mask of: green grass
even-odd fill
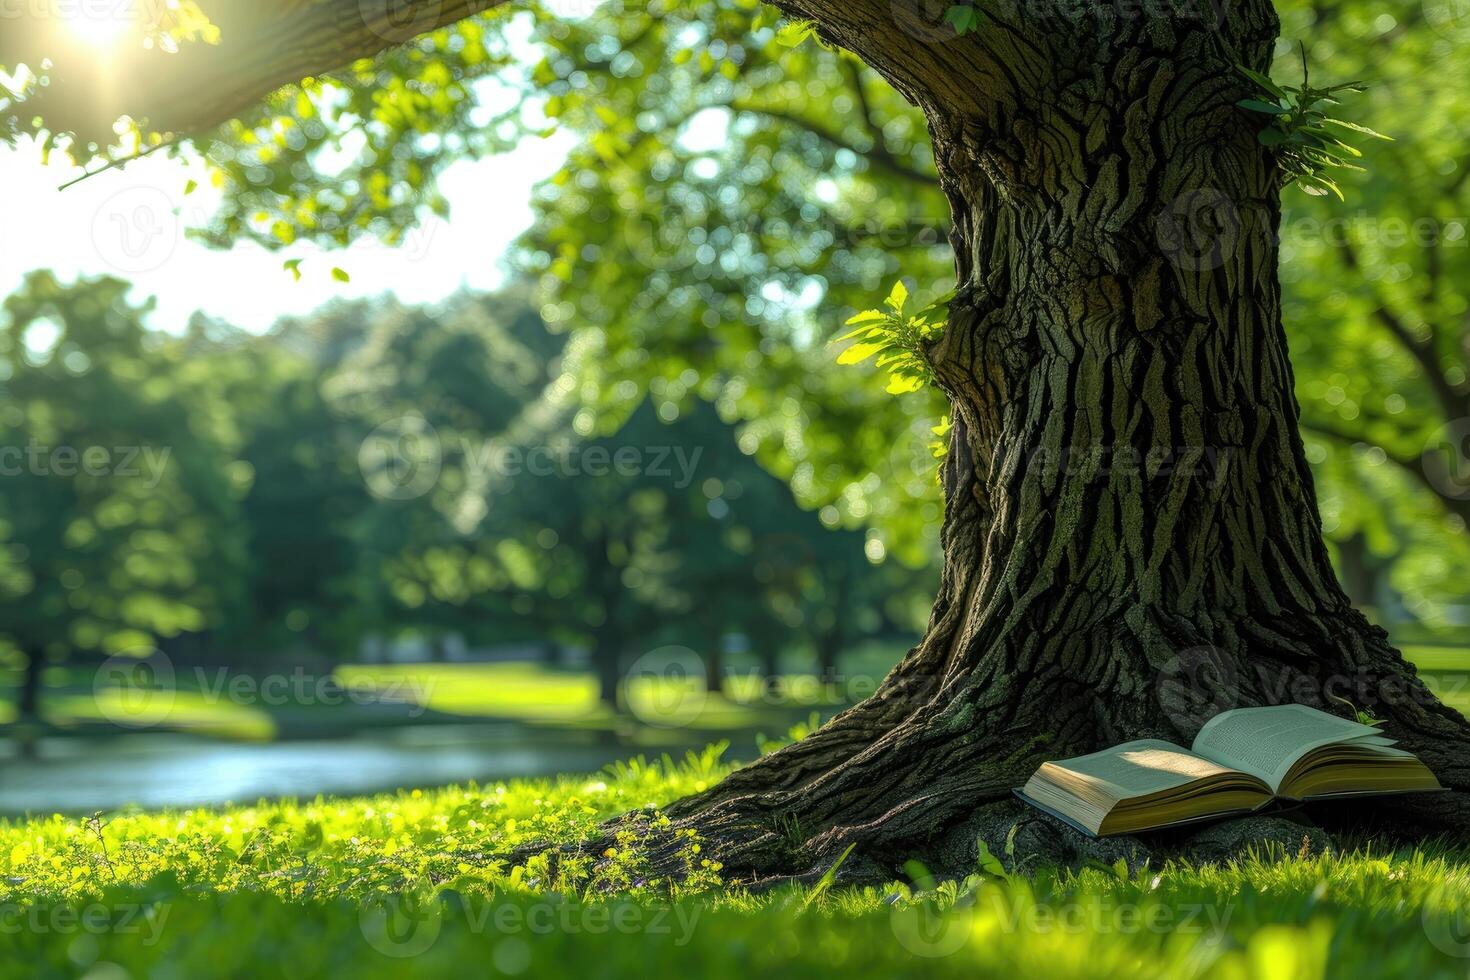
[[[93,674],[81,668],[56,668],[42,707],[48,722],[59,730],[97,730],[122,717],[128,729],[176,730],[241,740],[263,740],[306,731],[313,735],[407,723],[449,723],[465,719],[502,719],[533,725],[620,732],[642,747],[658,750],[757,730],[780,731],[815,709],[828,715],[845,704],[845,695],[858,700],[872,690],[898,656],[890,646],[874,645],[843,662],[848,683],[827,688],[801,672],[781,675],[782,696],[769,699],[755,673],[738,673],[729,678],[723,695],[708,696],[699,678],[636,677],[624,689],[632,714],[613,713],[598,700],[596,679],[590,671],[562,670],[531,662],[366,665],[353,664],[336,667],[335,677],[345,685],[374,685],[390,698],[410,701],[401,705],[239,703],[198,687],[190,670],[179,670],[169,695],[137,705],[137,696],[93,691]],[[1430,690],[1459,712],[1470,715],[1470,650],[1463,646],[1404,646]],[[13,719],[13,697],[0,688],[0,726]]]
[[[718,780],[728,770],[711,750],[678,764],[634,762],[599,774],[334,799],[151,813],[128,811],[88,822],[55,817],[0,823],[0,977],[151,976],[674,976],[973,976],[999,972],[1044,976],[1302,977],[1465,976],[1470,966],[1470,937],[1462,911],[1470,907],[1470,849],[1435,847],[1419,852],[1271,853],[1227,865],[1094,868],[1072,874],[1030,868],[1026,877],[977,871],[963,883],[899,882],[876,888],[785,888],[755,896],[729,886],[698,836],[686,838],[681,852],[689,877],[681,882],[651,878],[632,834],[607,853],[551,863],[539,857],[516,867],[490,857],[525,841],[586,841],[599,819],[640,807],[656,822],[658,805]]]
[[[71,728],[106,720],[123,720],[129,727],[139,729],[151,728],[187,732],[240,741],[269,741],[277,735],[277,727],[268,712],[257,706],[207,698],[196,691],[182,690],[170,692],[169,697],[149,700],[133,699],[117,688],[83,694],[69,693],[53,695],[45,706],[46,716],[51,723],[62,728]]]
[[[804,675],[785,675],[781,680],[799,695],[788,699],[799,704],[764,701],[758,677],[741,675],[730,678],[722,694],[709,695],[701,677],[636,676],[624,683],[623,695],[630,712],[619,715],[599,700],[597,678],[589,672],[556,670],[530,661],[450,664],[343,665],[335,673],[344,684],[370,684],[387,690],[409,686],[425,695],[423,707],[442,714],[481,718],[511,719],[533,724],[598,729],[620,728],[636,723],[660,729],[692,731],[712,736],[775,724],[790,725],[793,711],[804,711],[805,706],[830,708],[842,702]]]

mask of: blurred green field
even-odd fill
[[[704,740],[755,729],[782,730],[815,710],[824,716],[869,693],[897,658],[900,651],[875,645],[855,653],[841,682],[826,684],[796,668],[777,676],[770,686],[754,672],[732,671],[721,694],[706,693],[700,676],[636,674],[623,690],[627,712],[615,712],[599,700],[596,679],[591,673],[524,661],[469,663],[348,664],[335,668],[332,675],[343,687],[381,693],[386,703],[241,703],[195,683],[188,671],[178,671],[166,696],[148,697],[145,692],[93,688],[93,676],[82,670],[56,670],[43,706],[47,722],[62,731],[95,729],[122,719],[130,730],[172,730],[247,741],[264,741],[305,731],[317,734],[409,723],[452,723],[469,719],[514,721],[531,725],[628,732],[640,730],[649,746],[662,744],[656,733],[684,731]],[[1402,648],[1432,692],[1461,713],[1470,714],[1470,646],[1409,645]],[[13,698],[0,686],[0,725],[13,719]]]

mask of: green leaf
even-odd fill
[[[191,179],[186,182],[183,193],[186,196],[193,193],[197,188],[197,181]]]
[[[1329,117],[1323,117],[1323,122],[1379,139],[1393,142],[1393,137],[1380,133],[1362,125]]]
[[[1341,201],[1345,200],[1341,191],[1337,184],[1328,178],[1313,174],[1305,174],[1298,178],[1298,183],[1302,190],[1312,196],[1325,196],[1330,193],[1334,195]]]
[[[301,277],[300,267],[302,260],[300,257],[286,260],[283,264],[283,269],[292,273],[293,281],[300,281]]]
[[[1319,134],[1324,136],[1328,142],[1355,158],[1362,158],[1363,152],[1356,147],[1321,130],[1316,130]]]
[[[1274,115],[1289,115],[1291,110],[1275,103],[1270,103],[1257,99],[1244,99],[1237,101],[1236,105],[1252,111]]]
[[[1270,147],[1279,146],[1287,141],[1287,135],[1274,128],[1267,128],[1258,133],[1257,138],[1258,142],[1263,146]]]
[[[834,881],[838,870],[857,845],[851,843],[847,847],[807,895],[802,907],[804,911],[830,889]]]
[[[896,281],[889,295],[885,300],[885,304],[889,306],[895,313],[901,314],[909,295],[907,288],[901,279]]]
[[[991,852],[983,839],[977,839],[979,863],[980,869],[987,874],[1004,879],[1008,878],[1009,876],[1002,862],[995,856]]]
[[[779,29],[776,35],[776,39],[779,44],[789,47],[797,47],[809,38],[816,36],[816,25],[814,20],[802,20],[788,23]]]
[[[887,321],[888,315],[877,309],[863,311],[851,317],[845,321],[845,325],[851,325]]]
[[[331,274],[334,280],[345,283],[350,282],[350,276],[346,271],[339,267],[332,267]]]
[[[1289,99],[1287,92],[1265,75],[1237,64],[1237,70],[1260,87],[1278,98]]]
[[[957,35],[962,35],[979,28],[983,22],[983,14],[975,7],[968,4],[954,4],[947,8],[943,15],[943,20],[952,26]]]
[[[837,358],[837,363],[846,365],[861,363],[874,355],[883,352],[887,345],[882,343],[857,343],[845,349]]]
[[[904,394],[920,390],[924,387],[924,379],[920,377],[907,377],[893,376],[884,390],[890,394]]]
[[[888,336],[888,332],[882,326],[861,326],[854,330],[835,338],[831,343],[835,344],[858,338],[869,339],[875,339]]]

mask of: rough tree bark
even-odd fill
[[[1279,24],[1268,0],[1173,0],[1178,5],[983,2],[981,27],[959,38],[938,20],[948,3],[914,0],[777,0],[790,16],[814,19],[822,36],[860,55],[927,115],[940,181],[952,204],[958,292],[945,335],[928,354],[956,418],[945,468],[944,574],[926,635],[872,696],[811,735],[670,808],[679,825],[699,828],[734,875],[753,878],[825,868],[849,844],[881,871],[964,834],[987,812],[1007,812],[1009,793],[1042,761],[1145,735],[1188,740],[1211,713],[1227,707],[1295,701],[1342,713],[1345,699],[1372,710],[1456,792],[1373,808],[1428,827],[1470,824],[1470,725],[1431,696],[1383,634],[1352,608],[1330,568],[1301,442],[1276,280],[1279,175],[1235,101],[1246,94],[1233,65],[1266,69]],[[230,8],[250,12],[237,36],[266,39],[130,90],[120,109],[193,133],[292,77],[328,71],[396,40],[359,13],[357,0],[272,0]],[[88,70],[73,67],[81,81],[46,94],[58,112],[85,110]],[[428,0],[409,6],[442,24],[466,5]]]

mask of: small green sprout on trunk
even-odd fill
[[[931,433],[938,438],[930,444],[931,453],[936,460],[942,460],[947,456],[950,440],[950,432],[953,426],[952,415],[946,414],[941,419],[939,423],[931,428]]]
[[[1288,183],[1294,182],[1306,193],[1319,197],[1330,193],[1343,201],[1343,194],[1337,183],[1326,174],[1330,170],[1364,171],[1362,167],[1348,160],[1362,158],[1363,152],[1349,142],[1353,133],[1384,140],[1391,138],[1360,125],[1328,116],[1320,107],[1340,104],[1338,93],[1360,93],[1366,90],[1362,82],[1351,82],[1320,88],[1310,86],[1305,50],[1302,46],[1303,81],[1299,86],[1279,85],[1267,76],[1239,65],[1235,66],[1258,90],[1257,96],[1237,101],[1239,107],[1269,118],[1269,123],[1256,135],[1260,145],[1276,149],[1278,163]]]
[[[940,337],[946,324],[951,296],[947,295],[911,314],[905,314],[905,307],[910,295],[900,279],[884,302],[886,309],[873,309],[860,312],[845,322],[855,328],[832,342],[856,341],[837,357],[839,364],[858,364],[876,356],[876,365],[887,370],[890,379],[885,391],[892,394],[901,394],[919,390],[934,380],[924,349]]]

